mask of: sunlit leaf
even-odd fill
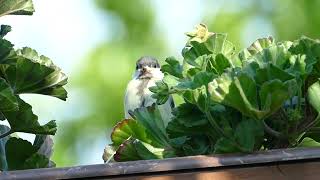
[[[301,147],[319,147],[320,145],[320,143],[311,138],[307,137],[305,137],[299,144],[298,146]]]
[[[118,146],[128,139],[130,137],[135,138],[133,139],[138,139],[145,142],[150,143],[152,142],[152,139],[148,139],[153,137],[147,137],[147,133],[145,128],[135,120],[130,119],[126,119],[121,121],[114,127],[114,128],[111,134],[111,139],[114,146]]]
[[[32,0],[0,0],[0,5],[1,3],[0,10],[0,17],[2,16],[11,14],[16,15],[32,15],[34,11]]]
[[[257,91],[257,85],[255,81],[251,77],[246,74],[241,74],[234,76],[229,73],[228,74],[224,74],[220,77],[213,80],[209,85],[209,91],[211,95],[212,100],[232,107],[237,109],[244,114],[255,119],[263,119],[265,118],[280,108],[285,101],[290,97],[288,92],[288,88],[285,83],[284,83],[279,80],[275,80],[267,81],[261,85],[261,91]],[[256,97],[258,93],[261,99]],[[257,104],[261,101],[261,105]]]
[[[317,81],[308,88],[308,94],[307,92],[308,97],[308,101],[317,112],[320,113],[320,82],[318,81]]]
[[[245,60],[256,54],[260,52],[264,49],[269,47],[275,44],[273,38],[271,37],[267,37],[269,38],[262,38],[258,39],[254,42],[247,48],[240,52],[239,55],[238,55],[241,60]]]
[[[58,67],[54,65],[50,59],[44,56],[38,56],[37,52],[29,48],[24,48],[16,52],[20,55],[16,60],[15,64],[9,65],[5,65],[1,66],[1,70],[4,75],[4,77],[14,89],[15,93],[21,94],[22,93],[31,93],[42,94],[51,96],[56,97],[65,101],[67,97],[67,92],[63,87],[67,82],[67,78],[65,74],[61,72],[61,71]]]

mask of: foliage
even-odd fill
[[[13,44],[4,38],[7,33],[11,31],[11,27],[6,25],[1,25],[0,36],[0,115],[2,121],[8,121],[10,128],[4,125],[0,125],[0,158],[1,156],[0,165],[1,170],[11,170],[49,167],[54,163],[49,160],[51,155],[52,147],[52,141],[49,135],[55,135],[57,128],[54,120],[50,121],[44,125],[40,125],[38,121],[38,117],[33,113],[31,105],[21,99],[19,95],[29,93],[46,95],[58,98],[66,101],[67,93],[63,86],[67,83],[67,77],[51,60],[43,55],[39,56],[35,50],[27,47],[17,50],[13,48]],[[11,14],[31,15],[33,11],[32,0],[1,0],[0,16]],[[37,135],[33,144],[25,140],[10,135],[16,132],[23,132]]]
[[[106,36],[100,39],[101,43],[88,48],[88,53],[77,61],[79,65],[72,73],[72,80],[68,84],[69,88],[81,92],[80,104],[85,104],[85,114],[69,116],[59,119],[58,124],[61,123],[59,130],[55,137],[55,150],[53,156],[54,161],[60,166],[74,166],[85,162],[96,163],[100,161],[89,153],[95,151],[101,151],[103,144],[111,142],[109,136],[105,137],[105,134],[110,134],[113,125],[123,118],[123,97],[127,82],[131,79],[136,60],[142,55],[151,55],[157,57],[162,65],[168,55],[173,56],[180,60],[180,49],[176,50],[178,42],[180,46],[184,34],[178,32],[188,30],[183,28],[192,26],[198,20],[206,24],[211,31],[228,33],[228,38],[238,49],[242,49],[258,38],[271,35],[278,40],[291,40],[299,38],[303,34],[312,38],[320,37],[319,12],[320,1],[316,0],[303,1],[283,0],[274,0],[266,1],[262,0],[250,1],[216,1],[208,0],[173,4],[169,1],[150,1],[146,0],[126,1],[126,6],[123,5],[123,1],[90,0],[93,6],[90,10],[108,18],[94,29],[107,29]],[[174,96],[176,104],[180,104],[181,100],[180,96]],[[178,14],[176,7],[182,7]],[[318,135],[311,138],[319,140]],[[202,147],[193,143],[194,147]]]
[[[236,53],[234,47],[225,34],[208,32],[207,27],[201,23],[193,32],[187,34],[190,38],[181,52],[183,57],[182,62],[172,57],[166,59],[167,64],[162,66],[165,78],[149,89],[154,93],[153,97],[157,99],[157,104],[165,103],[170,95],[178,95],[185,101],[173,110],[173,117],[166,128],[164,124],[167,120],[162,118],[155,105],[147,108],[140,108],[134,111],[134,120],[125,120],[119,123],[113,131],[112,135],[120,138],[112,138],[116,161],[124,161],[142,159],[158,159],[175,156],[182,156],[198,154],[249,152],[278,148],[285,148],[301,146],[319,146],[318,142],[307,136],[319,123],[320,115],[320,83],[319,79],[320,51],[320,41],[304,37],[292,42],[288,41],[276,42],[271,37],[258,39],[248,48]]]

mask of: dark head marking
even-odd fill
[[[136,70],[139,69],[140,69],[147,66],[153,68],[160,68],[160,66],[157,59],[153,57],[149,56],[144,56],[139,59],[138,60],[136,64]]]

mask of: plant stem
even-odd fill
[[[10,130],[0,135],[0,139],[5,137],[13,133],[11,130],[10,128]]]
[[[261,122],[263,122],[264,128],[266,132],[272,136],[274,136],[274,137],[282,139],[285,138],[281,133],[273,129],[266,124],[264,120]]]
[[[300,130],[299,133],[304,132],[309,130],[307,129],[309,129],[320,121],[320,115],[319,113],[315,120],[312,121],[307,125]]]

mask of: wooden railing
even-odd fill
[[[195,179],[199,180],[212,179],[224,180],[229,179],[301,179],[320,179],[320,148],[296,148],[294,149],[283,149],[259,152],[248,154],[235,154],[225,155],[203,156],[193,156],[176,158],[172,158],[161,160],[148,160],[125,162],[103,164],[80,166],[60,168],[51,168],[37,169],[14,171],[0,172],[0,180],[23,179],[41,179],[45,180],[54,179],[114,179],[121,180],[126,179],[163,180],[186,180]]]

